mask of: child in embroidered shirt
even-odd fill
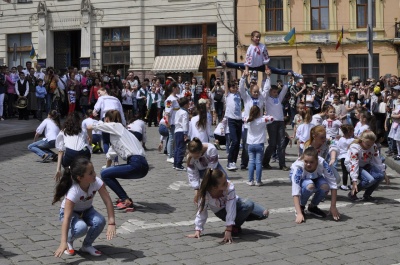
[[[69,87],[68,96],[69,109],[68,113],[71,113],[75,111],[76,101],[76,96],[75,87],[76,86],[72,85]]]
[[[47,94],[46,89],[43,85],[43,81],[42,79],[38,79],[38,84],[36,87],[37,108],[38,107],[37,113],[37,117],[39,121],[42,121],[42,115],[45,104],[45,100],[46,94]]]
[[[242,122],[241,101],[241,97],[236,82],[232,82],[228,84],[228,77],[225,64],[224,65],[224,78],[225,96],[226,108],[225,115],[228,121],[228,125],[230,134],[230,142],[228,158],[228,162],[227,169],[232,171],[237,169],[236,164],[239,152],[240,147],[240,143],[242,132]]]
[[[304,143],[308,141],[310,138],[310,132],[311,130],[315,125],[311,123],[312,118],[311,114],[311,110],[312,109],[308,108],[304,111],[305,113],[305,117],[304,115],[303,124],[299,125],[296,131],[296,136],[295,136],[298,140],[299,151],[298,154],[299,158],[302,154],[304,149]]]
[[[201,234],[204,229],[204,225],[208,217],[207,209],[210,209],[217,217],[226,222],[226,227],[224,235],[223,243],[233,243],[232,234],[241,232],[241,225],[246,221],[262,220],[267,218],[270,212],[260,205],[248,199],[244,200],[236,195],[234,185],[228,181],[224,171],[217,169],[212,170],[208,169],[204,175],[204,179],[201,184],[197,199],[198,203],[198,209],[195,220],[195,234],[188,235],[189,238],[200,238]]]
[[[289,176],[292,183],[292,192],[296,213],[296,217],[295,222],[299,224],[305,221],[305,207],[309,198],[314,194],[313,198],[308,207],[308,212],[320,218],[324,218],[328,215],[317,206],[325,197],[330,189],[332,194],[331,199],[331,204],[330,211],[335,221],[339,220],[340,215],[336,207],[337,190],[337,186],[335,177],[324,159],[318,156],[318,151],[312,147],[308,147],[297,161],[292,164]]]
[[[251,39],[252,43],[247,50],[245,63],[240,63],[226,62],[226,66],[229,68],[233,68],[243,70],[245,75],[249,75],[249,70],[253,70],[261,72],[265,72],[265,71],[270,69],[271,73],[282,75],[292,75],[297,78],[303,78],[303,76],[297,73],[292,70],[288,70],[280,69],[266,65],[269,63],[270,59],[267,48],[264,44],[260,43],[261,35],[260,31],[253,31],[251,34]],[[214,60],[216,67],[220,66],[224,64],[215,57],[214,56]]]
[[[338,120],[336,118],[335,108],[331,105],[329,105],[327,111],[327,119],[323,121],[322,125],[326,128],[327,136],[327,138],[332,140],[339,136],[339,130],[342,123]]]
[[[303,120],[305,119],[306,111],[307,107],[306,106],[303,102],[299,102],[297,105],[297,113],[294,117],[293,122],[294,123],[293,138],[296,138],[296,132],[298,127],[302,124],[303,124]]]
[[[349,171],[352,182],[352,189],[349,193],[348,196],[351,201],[355,201],[358,200],[357,193],[364,189],[366,189],[362,198],[366,201],[376,201],[371,195],[385,177],[385,167],[379,155],[379,152],[375,143],[376,137],[372,131],[366,130],[361,134],[359,138],[353,141],[348,150],[345,160],[345,164],[348,171]]]
[[[60,221],[62,221],[61,238],[61,242],[59,247],[54,253],[55,257],[60,257],[63,253],[67,255],[74,255],[75,253],[73,246],[73,242],[78,238],[86,235],[80,251],[88,253],[93,256],[99,256],[103,254],[92,246],[93,242],[101,233],[106,225],[106,221],[104,217],[94,209],[92,205],[94,196],[98,192],[106,206],[108,215],[107,239],[110,240],[116,235],[116,227],[113,204],[102,180],[96,176],[93,165],[88,158],[81,157],[74,160],[70,167],[66,168],[61,179],[57,184],[52,204],[59,201],[64,197],[60,211]]]
[[[254,171],[256,171],[256,186],[262,186],[263,184],[261,180],[262,170],[262,159],[264,151],[265,138],[266,134],[265,125],[271,123],[275,119],[271,116],[261,116],[261,112],[260,108],[256,104],[250,108],[249,118],[245,121],[248,125],[248,132],[247,139],[249,162],[248,180],[247,184],[254,187]]]
[[[186,97],[178,99],[178,101],[180,108],[175,115],[175,120],[174,141],[175,145],[174,154],[174,164],[173,168],[179,171],[185,170],[182,164],[185,153],[186,148],[185,147],[185,143],[188,139],[189,121],[188,106],[189,108],[189,101]]]
[[[392,123],[388,137],[392,139],[396,142],[397,150],[400,150],[400,130],[399,126],[400,120],[400,95],[398,99],[395,99],[397,104],[396,103],[395,107],[391,113]],[[395,158],[394,156],[394,160],[400,160],[400,152]]]
[[[341,190],[349,190],[349,188],[347,185],[349,172],[348,172],[344,162],[345,162],[345,156],[346,158],[348,148],[350,145],[354,140],[354,129],[353,125],[345,124],[341,126],[341,129],[343,133],[343,137],[339,139],[337,144],[339,151],[338,159],[339,159],[341,163],[342,175],[343,173],[342,180],[342,184],[340,187]]]
[[[371,113],[366,110],[362,110],[364,111],[359,112],[359,121],[356,125],[354,130],[354,134],[355,138],[359,138],[364,131],[366,130],[370,130],[374,132],[375,126],[376,128],[375,122],[376,122],[375,118]]]

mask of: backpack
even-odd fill
[[[223,88],[217,88],[215,91],[214,96],[214,100],[218,102],[221,102],[222,98],[223,98],[224,92],[222,89]]]

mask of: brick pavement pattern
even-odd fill
[[[58,219],[59,204],[51,205],[54,187],[55,163],[39,163],[39,158],[27,150],[28,140],[1,145],[0,160],[0,264],[81,264],[219,264],[381,264],[394,264],[400,261],[400,241],[399,237],[400,201],[398,173],[388,168],[388,173],[391,177],[391,186],[383,184],[373,195],[380,199],[379,203],[350,203],[347,199],[345,191],[338,191],[338,208],[341,214],[341,219],[338,223],[329,218],[319,219],[308,216],[307,222],[300,225],[295,225],[293,201],[287,172],[276,170],[263,170],[263,180],[268,183],[261,187],[250,187],[246,185],[247,171],[240,171],[229,173],[229,177],[235,184],[237,194],[244,198],[249,198],[269,208],[271,213],[267,220],[245,223],[240,237],[234,237],[234,243],[229,245],[220,244],[224,227],[224,223],[216,219],[210,210],[209,219],[205,227],[205,235],[198,239],[185,238],[185,235],[193,233],[196,208],[193,203],[194,192],[187,184],[186,172],[175,171],[170,164],[165,161],[167,157],[156,150],[159,138],[157,128],[148,128],[148,142],[147,147],[151,149],[146,153],[151,169],[145,178],[138,180],[121,180],[122,184],[137,206],[134,213],[123,213],[116,210],[117,237],[109,242],[105,237],[105,230],[93,245],[104,253],[101,257],[94,257],[80,253],[72,257],[64,255],[59,259],[52,256],[59,244],[61,224]],[[105,163],[104,154],[94,154],[92,158],[97,174]],[[106,215],[106,209],[98,195],[93,203],[97,210]],[[226,151],[220,151],[222,165],[226,166]],[[74,243],[76,251],[81,247],[82,238]],[[321,206],[326,211],[329,207],[330,201],[326,200]],[[288,150],[292,160],[296,152],[293,148]],[[115,194],[111,193],[111,197],[115,199]],[[279,167],[274,162],[272,167]]]

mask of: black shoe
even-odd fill
[[[363,201],[377,203],[378,201],[377,199],[369,195],[364,195],[362,199]]]
[[[267,169],[272,169],[272,167],[268,164],[262,166],[264,167],[262,168]]]
[[[313,206],[309,205],[308,208],[308,212],[309,212],[314,215],[320,218],[326,218],[327,214],[320,209],[319,210],[318,206]]]
[[[400,161],[400,156],[399,155],[395,157],[394,156],[394,160],[398,161],[399,159]]]
[[[287,171],[289,171],[291,169],[285,166],[282,166],[281,168],[280,166],[280,170]]]
[[[245,165],[241,165],[240,168],[242,170],[246,170],[246,166]]]

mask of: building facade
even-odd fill
[[[250,35],[253,30],[259,30],[262,34],[262,39],[267,46],[271,57],[271,65],[280,68],[290,69],[303,74],[306,82],[320,82],[339,83],[342,78],[352,79],[357,77],[365,81],[368,77],[368,50],[367,46],[368,0],[350,0],[346,1],[332,0],[238,0],[238,39],[237,60],[243,60],[247,48],[250,43]],[[373,0],[373,79],[390,74],[399,75],[399,47],[400,41],[397,21],[400,13],[400,3],[395,0]],[[296,43],[291,46],[283,40],[291,28],[295,28],[296,36]],[[337,42],[343,27],[343,34],[342,44],[336,49]],[[282,77],[274,76],[275,80]]]
[[[0,2],[0,61],[10,66],[25,65],[26,60],[46,66],[53,66],[58,69],[64,69],[70,65],[81,68],[102,69],[114,71],[119,69],[124,73],[131,68],[140,77],[156,74],[163,76],[180,74],[190,76],[203,77],[209,80],[216,74],[212,58],[219,50],[232,57],[235,52],[233,28],[235,7],[233,2],[228,0],[220,0],[205,2],[201,0],[139,0],[135,1],[123,0],[110,1],[104,0],[62,0],[46,1],[11,0]],[[33,44],[37,55],[32,60],[29,55]],[[191,71],[182,69],[182,65]]]

